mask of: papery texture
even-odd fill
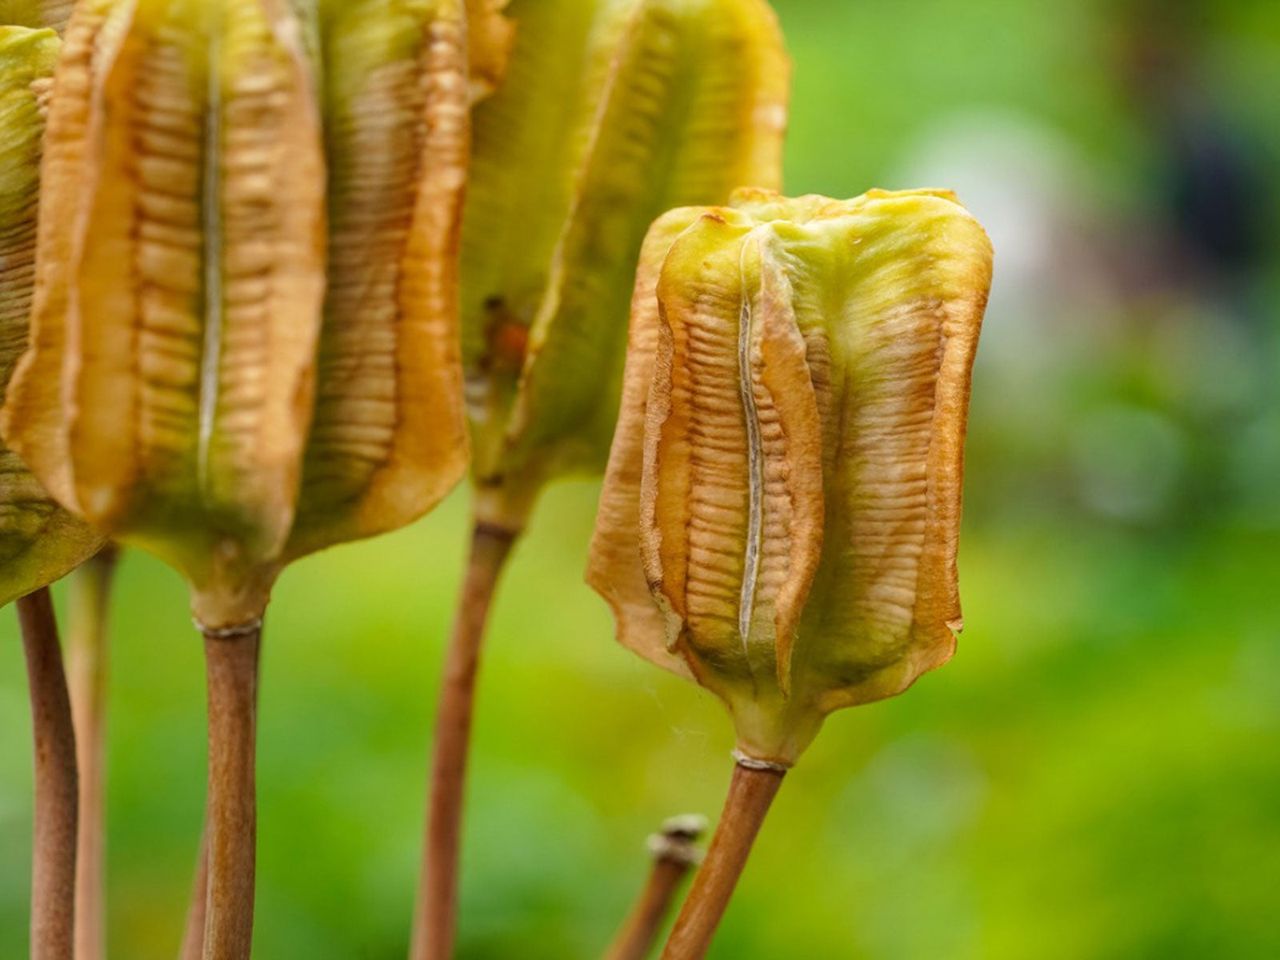
[[[660,211],[681,204],[723,202],[737,185],[778,185],[790,70],[773,14],[762,0],[513,0],[507,11],[516,26],[516,43],[500,92],[477,107],[475,155],[464,229],[463,260],[464,357],[476,445],[475,477],[480,487],[505,488],[514,500],[530,497],[545,480],[564,472],[598,469],[606,455],[619,393],[628,295],[635,263],[647,226]]]
[[[41,109],[57,55],[58,41],[52,31],[0,26],[0,397],[4,393],[15,365],[26,345],[34,287],[37,203],[42,126]],[[57,505],[14,452],[0,444],[0,606],[56,580],[95,552],[101,541],[96,533]]]
[[[182,570],[193,584],[197,617],[214,627],[259,616],[278,569],[300,554],[404,525],[432,508],[465,472],[467,441],[457,327],[457,256],[470,122],[464,0],[85,0],[70,23],[52,91],[41,203],[32,348],[22,361],[3,417],[6,434],[60,501],[114,537],[150,548]]]
[[[69,26],[51,98],[42,196],[33,346],[17,372],[6,410],[7,436],[59,499],[112,536],[148,546],[175,564],[191,579],[213,624],[253,616],[265,602],[262,572],[281,549],[292,522],[301,453],[311,412],[312,365],[324,288],[324,171],[320,122],[299,22],[285,0],[135,0],[86,0]]]
[[[621,641],[664,666],[686,670],[729,703],[744,751],[762,759],[792,762],[833,709],[899,693],[921,673],[949,659],[960,623],[956,557],[970,374],[991,276],[991,247],[979,224],[948,194],[932,191],[869,194],[845,203],[810,197],[790,201],[757,190],[740,194],[733,208],[676,211],[654,225],[637,282],[623,406],[606,480],[588,578],[615,608]]]
[[[464,21],[457,0],[368,0],[330,4],[323,12],[330,229],[327,297],[317,365],[317,395],[296,522],[289,547],[290,555],[400,527],[431,509],[465,473],[468,451],[457,328],[457,254],[468,145],[468,102]]]

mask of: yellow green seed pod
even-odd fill
[[[501,88],[476,108],[474,160],[463,229],[463,346],[475,450],[474,469],[480,519],[517,527],[543,483],[563,473],[599,470],[606,458],[620,391],[627,305],[637,255],[652,218],[674,205],[726,202],[733,188],[748,185],[779,187],[790,69],[774,15],[763,0],[512,0],[505,11],[515,26],[515,43]]]
[[[44,126],[40,104],[53,71],[59,44],[53,31],[0,26],[0,397],[4,394],[14,368],[26,345],[34,285],[37,206],[41,141]],[[62,577],[97,550],[102,540],[93,530],[57,505],[15,454],[0,443],[0,606]]]
[[[4,415],[5,434],[60,501],[115,538],[149,548],[177,567],[192,583],[196,616],[214,628],[259,617],[278,569],[290,558],[339,541],[391,529],[423,514],[462,473],[465,449],[453,290],[467,123],[467,84],[461,0],[388,0],[321,4],[268,0],[84,0],[68,28],[49,106],[32,348],[19,367]]]
[[[676,210],[657,221],[645,246],[635,292],[624,398],[593,542],[588,580],[614,607],[621,642],[653,661],[691,677],[723,698],[735,719],[740,750],[752,759],[782,764],[794,763],[832,710],[898,694],[924,672],[950,659],[961,624],[956,564],[970,375],[991,278],[991,246],[979,223],[945,191],[872,192],[846,203],[808,196],[794,201],[756,190],[739,194],[732,207]]]
[[[321,7],[320,34],[325,75],[324,108],[327,132],[329,215],[328,291],[316,371],[316,398],[296,519],[286,554],[294,557],[331,544],[369,536],[403,526],[432,509],[464,476],[469,458],[458,332],[458,248],[469,139],[466,33],[459,0],[327,0]]]

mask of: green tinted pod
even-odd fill
[[[4,392],[15,366],[26,345],[33,294],[40,151],[43,130],[42,105],[57,56],[58,40],[52,31],[0,26],[0,396]],[[16,454],[0,443],[0,606],[62,577],[98,549],[101,537],[54,502]]]
[[[457,261],[469,131],[466,32],[460,0],[331,0],[321,8],[328,185],[328,285],[317,361],[315,412],[306,449],[302,486],[287,557],[401,527],[430,510],[465,474],[468,456],[457,319]]]
[[[289,532],[312,399],[313,364],[324,293],[325,183],[321,123],[300,23],[287,0],[84,0],[67,30],[50,101],[41,203],[32,345],[15,374],[4,416],[8,440],[61,502],[116,539],[149,547],[183,572],[193,585],[197,617],[212,627],[240,623],[261,615],[276,559]]]
[[[463,341],[481,518],[519,527],[534,495],[546,481],[564,473],[599,470],[606,458],[621,385],[627,308],[638,252],[649,224],[664,209],[685,204],[725,202],[733,188],[745,185],[778,187],[790,70],[774,16],[764,0],[512,0],[506,12],[515,26],[515,41],[502,86],[475,112],[475,147],[463,242]]]
[[[677,211],[658,221],[649,237],[635,294],[623,406],[606,479],[587,579],[613,606],[622,642],[659,664],[691,676],[724,699],[734,717],[741,752],[761,761],[792,764],[834,709],[894,695],[952,656],[961,622],[956,565],[970,376],[991,278],[992,250],[982,227],[945,191],[873,192],[845,203],[812,196],[793,201],[756,190],[740,194],[732,207]]]

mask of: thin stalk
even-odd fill
[[[54,611],[47,588],[16,601],[29,677],[34,739],[35,773],[34,822],[30,960],[73,960],[75,914],[78,795],[74,726]]]
[[[203,950],[208,898],[208,837],[206,828],[202,830],[195,877],[180,954],[180,960],[202,960]]]
[[[669,819],[661,832],[650,837],[649,844],[653,865],[648,880],[605,956],[605,960],[644,960],[652,951],[679,888],[689,871],[697,865],[702,857],[696,844],[706,827],[705,819],[694,816]]]
[[[704,862],[698,873],[662,955],[663,960],[701,960],[706,954],[748,859],[753,844],[783,780],[785,769],[765,768],[740,761],[735,767],[722,815]]]
[[[476,684],[485,625],[498,579],[518,534],[482,523],[474,527],[471,553],[444,668],[438,708],[428,816],[421,881],[410,954],[411,960],[451,960],[455,938],[460,842],[466,768]]]
[[[208,883],[203,960],[249,960],[253,925],[256,846],[256,803],[255,766],[259,625],[228,631],[205,631],[208,695],[209,776],[207,805]]]
[[[208,877],[208,829],[206,823],[202,828],[196,863],[195,877],[180,951],[179,960],[200,960],[203,956],[209,882]],[[263,641],[259,632],[257,648],[258,671],[260,676]],[[255,683],[255,697],[260,693],[260,683]],[[255,700],[255,716],[259,705]]]
[[[71,575],[68,654],[71,707],[75,725],[79,774],[79,825],[75,920],[75,955],[78,960],[103,960],[105,954],[105,706],[109,657],[108,624],[110,593],[118,554],[116,548],[108,545]]]

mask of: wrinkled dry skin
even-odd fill
[[[149,547],[179,568],[193,583],[197,616],[212,627],[258,617],[277,569],[292,555],[404,524],[429,508],[462,470],[458,362],[453,340],[452,267],[466,136],[465,30],[457,0],[312,4],[273,0],[86,0],[69,26],[50,101],[31,350],[21,363],[5,412],[6,435],[58,499],[116,538]]]
[[[52,32],[0,26],[0,396],[4,393],[15,365],[25,346],[34,287],[37,203],[42,126],[39,99],[51,76],[59,44]],[[59,507],[14,453],[0,444],[0,606],[60,578],[96,551],[101,539],[89,527]]]
[[[635,292],[623,405],[602,498],[587,579],[615,608],[621,642],[663,666],[691,675],[724,699],[735,716],[741,750],[760,759],[793,763],[831,710],[901,693],[918,675],[950,659],[961,623],[956,562],[970,374],[991,277],[991,248],[982,227],[948,194],[938,192],[872,193],[845,203],[810,197],[790,201],[757,190],[739,195],[733,208],[676,210],[656,222],[645,247]]]
[[[790,70],[775,19],[764,0],[511,0],[506,12],[516,26],[516,40],[503,86],[475,110],[475,146],[463,242],[463,337],[481,509],[521,514],[544,481],[564,472],[599,469],[606,457],[620,393],[628,293],[644,233],[655,216],[675,205],[724,202],[739,185],[778,186]]]
[[[298,512],[288,551],[290,556],[403,526],[432,509],[465,474],[468,450],[457,327],[457,259],[469,136],[464,22],[455,0],[423,0],[409,4],[392,0],[329,0],[320,29],[326,67],[325,107],[329,171],[329,242],[328,293],[317,368],[317,397]]]

